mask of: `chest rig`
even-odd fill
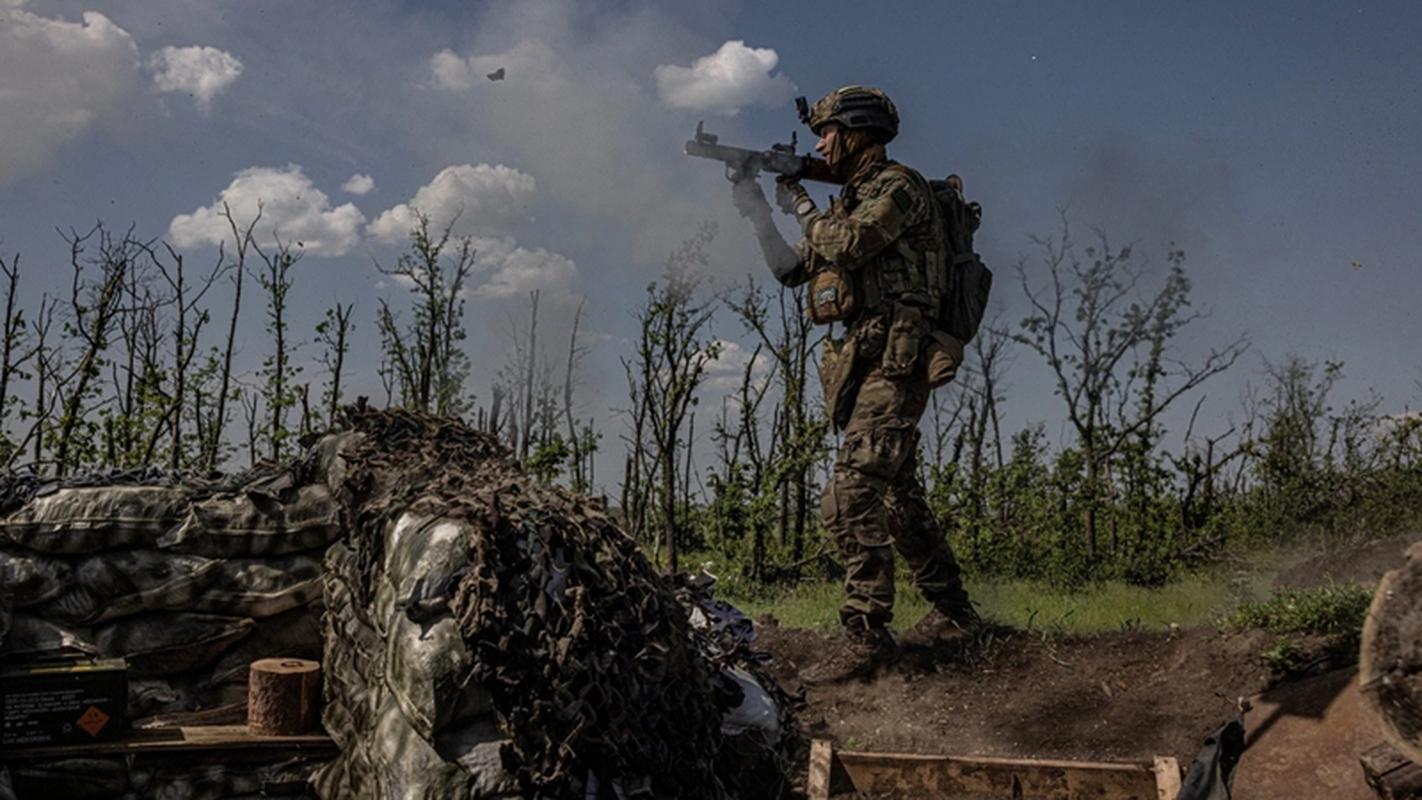
[[[851,275],[853,290],[859,297],[857,317],[873,316],[888,312],[896,302],[922,308],[927,316],[937,310],[942,292],[940,267],[946,253],[936,216],[938,212],[926,181],[915,173],[893,162],[887,162],[860,183],[846,184],[839,197],[831,199],[830,213],[849,215],[864,202],[896,202],[910,220],[897,239]],[[879,179],[884,173],[890,171],[909,177],[920,189],[906,198],[883,196],[894,191],[894,182]]]

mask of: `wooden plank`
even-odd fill
[[[806,788],[807,800],[827,800],[830,796],[830,781],[834,755],[831,741],[817,739],[812,741],[811,746]]]
[[[1177,760],[1173,757],[1166,757],[1156,756],[1151,770],[1155,775],[1158,800],[1176,800],[1182,788],[1183,776]]]
[[[1362,753],[1359,758],[1367,784],[1384,800],[1406,800],[1422,797],[1422,767],[1408,759],[1389,743],[1385,742],[1370,748]]]
[[[338,752],[334,743],[325,733],[288,736],[263,736],[250,734],[245,725],[220,725],[139,730],[129,731],[123,740],[95,744],[57,747],[12,748],[0,753],[0,762],[52,758],[122,754],[184,753],[216,750],[229,751],[299,751],[303,753]]]
[[[831,793],[856,792],[863,794],[912,797],[949,797],[961,794],[1032,798],[1098,797],[1113,800],[1158,800],[1161,796],[1160,773],[1155,766],[1141,763],[1100,763],[1026,759],[966,758],[926,755],[840,752],[833,755],[846,774],[846,781],[832,781]]]

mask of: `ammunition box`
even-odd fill
[[[120,739],[124,730],[127,701],[127,667],[124,659],[93,659],[72,658],[17,666],[0,667],[0,748],[83,744]]]

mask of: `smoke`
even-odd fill
[[[0,6],[0,143],[0,186],[48,166],[64,146],[97,129],[123,133],[133,127],[145,100],[138,71],[139,52],[129,33],[98,12],[84,12],[81,22],[50,19],[20,9],[17,3]]]

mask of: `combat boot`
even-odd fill
[[[960,641],[966,638],[983,623],[981,618],[970,604],[950,607],[935,606],[921,619],[904,634],[904,642],[919,646],[929,646]]]
[[[833,648],[820,660],[799,673],[800,681],[808,686],[840,684],[852,680],[865,680],[872,677],[880,669],[894,663],[898,657],[898,649],[891,634],[883,627],[872,626],[861,619],[853,620],[845,627],[844,635],[839,644]]]

